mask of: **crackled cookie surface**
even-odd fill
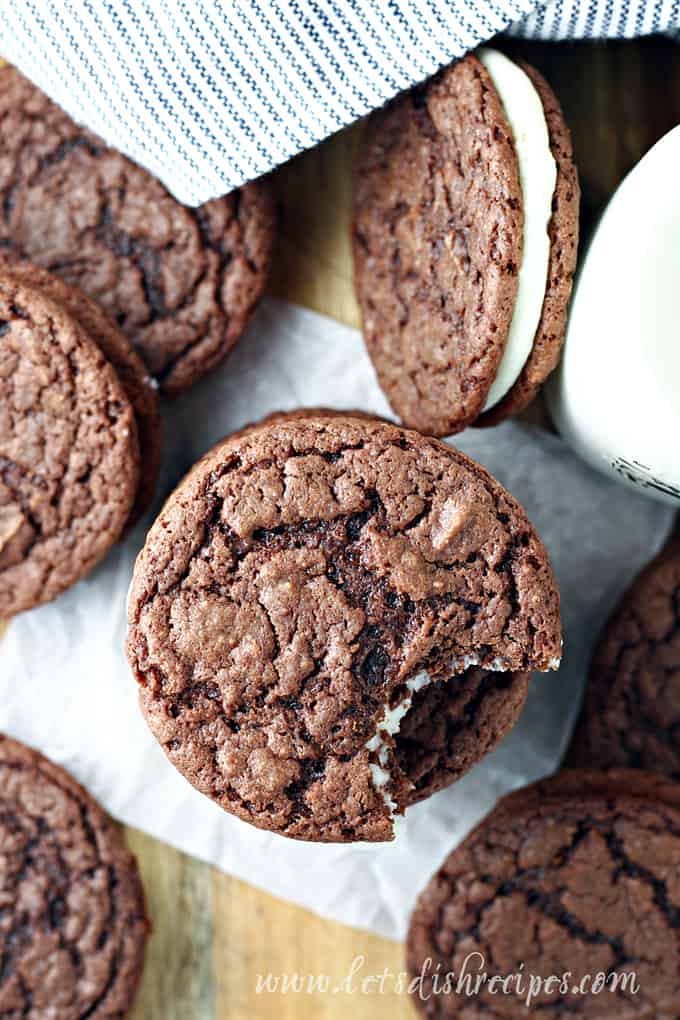
[[[593,658],[583,707],[570,753],[570,763],[585,767],[636,767],[653,770],[680,780],[680,544],[676,541],[663,550],[638,576],[607,624]]]
[[[529,288],[530,296],[545,294],[528,337],[529,348],[523,366],[504,392],[490,397],[511,340],[513,319],[526,313],[526,291],[520,286],[523,267],[528,263],[525,229],[537,214],[525,215],[534,191],[524,194],[521,153],[502,94],[482,59],[470,55],[371,115],[366,125],[355,169],[353,243],[355,287],[362,314],[364,338],[381,386],[395,412],[406,425],[434,435],[450,435],[473,423],[494,424],[526,407],[557,362],[562,344],[577,252],[579,191],[569,132],[555,95],[539,73],[522,63],[545,137],[545,154],[554,171],[552,201],[547,193],[545,230],[547,272]],[[518,127],[525,134],[527,116]]]
[[[337,415],[274,419],[228,439],[199,462],[166,503],[137,562],[130,596],[128,651],[147,721],[172,762],[202,791],[245,820],[294,837],[318,840],[388,839],[392,836],[393,814],[414,799],[414,785],[395,757],[394,734],[421,690],[473,667],[513,673],[555,667],[560,655],[559,599],[545,552],[520,506],[480,467],[448,446],[386,423]],[[472,701],[471,718],[486,704],[486,691],[474,702],[475,681],[469,680],[460,702]],[[501,732],[515,711],[512,690],[493,723]],[[462,755],[469,766],[489,745],[485,736]]]
[[[410,426],[438,434],[448,434],[477,417],[500,364],[517,293],[523,222],[519,168],[511,132],[499,97],[484,66],[472,56],[449,69],[425,88],[413,90],[370,118],[355,173],[354,232],[355,283],[362,312],[364,336],[380,382],[396,413]]]
[[[0,552],[0,618],[50,600],[89,572],[119,537],[128,520],[137,494],[139,475],[139,450],[133,409],[114,370],[94,342],[63,308],[19,281],[0,277]]]
[[[266,184],[256,182],[196,209],[181,206],[156,179],[76,124],[14,68],[0,68],[0,241],[72,283],[100,303],[137,348],[149,370],[166,392],[180,392],[216,366],[241,335],[265,285],[274,234],[274,210]]]
[[[677,1016],[680,1005],[680,787],[652,774],[628,771],[598,772],[573,770],[507,796],[444,863],[421,894],[411,920],[407,946],[408,969],[415,979],[413,1004],[430,1020],[449,1018],[515,1020],[519,1017],[648,1020]],[[636,992],[630,982],[614,991],[595,992],[587,983],[581,995],[574,989],[600,972],[619,976],[635,974]],[[492,993],[488,981],[493,975],[516,976],[521,971],[523,982]],[[478,993],[467,995],[465,983],[455,983],[466,972],[473,983],[479,972],[488,974]],[[543,981],[526,1008],[526,993],[531,976]],[[441,989],[447,973],[455,975],[448,991]]]
[[[116,829],[96,803],[67,773],[21,743],[0,735],[0,1011],[0,1016],[15,1020],[120,1020],[128,1014],[143,966],[144,946],[149,929],[143,893],[134,858],[125,848]]]
[[[68,284],[58,276],[31,263],[20,260],[0,250],[0,275],[5,278],[9,276],[38,291],[61,306],[83,329],[102,351],[115,370],[134,412],[140,451],[140,476],[137,494],[127,526],[131,527],[150,506],[154,494],[160,466],[162,430],[158,395],[151,379],[141,359],[127,339],[99,305],[84,294],[80,289]]]

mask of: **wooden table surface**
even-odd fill
[[[359,1020],[413,1020],[415,1014],[405,994],[398,994],[393,977],[404,967],[402,946],[320,919],[306,911],[276,899],[173,850],[135,830],[126,829],[126,838],[140,862],[154,924],[141,991],[132,1020],[312,1020],[331,1018]],[[616,44],[511,44],[512,51],[525,56],[547,74],[561,101],[572,129],[583,190],[583,228],[586,235],[618,181],[658,137],[680,122],[680,49],[668,40],[656,39]],[[352,292],[348,237],[351,159],[360,128],[355,127],[341,133],[277,171],[274,178],[282,209],[282,233],[271,286],[272,292],[355,326],[359,321]],[[354,963],[357,968],[353,992],[258,993],[258,975],[327,975],[332,986],[341,985]],[[361,988],[361,978],[383,976],[387,967],[388,975]]]

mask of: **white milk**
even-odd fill
[[[676,127],[657,143],[625,179],[609,203],[589,247],[575,288],[562,363],[547,386],[548,399],[557,428],[578,453],[595,467],[655,498],[680,506],[680,127]]]

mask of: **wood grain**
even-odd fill
[[[258,975],[328,975],[332,987],[341,984],[357,957],[364,957],[360,976],[380,976],[386,967],[394,975],[402,968],[402,947],[318,918],[199,863],[131,829],[126,838],[139,859],[155,924],[143,985],[132,1020],[327,1020],[404,1020],[415,1015],[406,996],[394,992],[394,979],[385,979],[385,995],[375,983],[351,993],[259,993],[257,989]],[[657,38],[634,43],[554,45],[514,43],[505,46],[542,69],[558,92],[573,132],[583,191],[583,225],[586,236],[618,182],[655,140],[680,121],[680,63],[676,44]],[[275,172],[274,183],[281,207],[282,229],[270,291],[354,326],[360,322],[352,291],[349,240],[352,156],[361,128],[355,125]]]
[[[280,214],[280,231],[270,287],[272,293],[327,315],[350,326],[360,328],[360,317],[353,290],[349,230],[351,218],[351,170],[353,157],[363,126],[359,123],[335,135],[316,148],[295,158],[275,172],[272,179]]]
[[[350,1016],[355,1020],[371,1020],[382,1017],[404,1020],[413,1016],[407,997],[396,992],[397,975],[404,967],[402,946],[322,919],[302,909],[281,901],[216,872],[213,882],[214,921],[217,929],[214,947],[215,1006],[217,1018],[297,1020],[309,1017],[321,1019]],[[269,976],[274,980],[299,978],[303,983],[299,992],[258,991],[258,980]],[[311,991],[308,981],[320,977],[328,982],[328,992]],[[385,974],[381,988],[376,979]],[[354,975],[350,986],[348,980],[354,966]],[[329,871],[328,882],[332,884],[333,876]]]

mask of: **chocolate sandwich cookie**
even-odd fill
[[[217,366],[241,335],[265,286],[275,229],[273,204],[265,182],[252,183],[227,196],[194,209],[180,205],[155,178],[78,125],[11,66],[0,69],[0,243],[17,249],[23,256],[53,271],[100,303],[138,350],[147,367],[165,393],[181,392]]]
[[[421,894],[411,920],[407,942],[407,962],[415,1007],[430,1020],[485,1020],[489,1017],[591,1018],[595,1020],[670,1020],[680,1014],[680,786],[649,773],[629,771],[595,772],[573,770],[508,795],[446,860]]]
[[[569,763],[585,767],[632,767],[654,770],[680,780],[680,542],[676,541],[663,550],[638,576],[607,624],[592,661],[584,703],[569,754]]]
[[[431,684],[414,694],[410,707],[394,737],[396,764],[412,785],[406,796],[408,805],[419,802],[458,780],[478,761],[497,746],[518,720],[528,693],[531,676],[530,672],[511,672],[470,667],[463,672]]]
[[[137,496],[140,475],[139,450],[134,412],[119,377],[96,344],[63,307],[15,278],[0,276],[0,563],[0,619],[50,600],[88,573],[118,539],[128,521]]]
[[[569,132],[554,94],[539,73],[492,50],[481,50],[439,73],[430,83],[409,92],[369,118],[355,171],[353,246],[356,290],[362,313],[364,337],[379,381],[396,414],[408,425],[434,435],[453,434],[472,424],[494,424],[525,408],[557,363],[563,342],[577,251],[579,191]]]
[[[117,830],[98,805],[70,775],[33,750],[4,736],[0,736],[0,993],[0,1017],[15,1020],[123,1020],[131,1006],[142,972],[145,943],[150,927],[146,915],[143,891],[134,858],[125,848]]]
[[[62,307],[85,331],[98,346],[115,369],[135,414],[141,461],[139,485],[135,502],[126,529],[131,528],[149,507],[153,498],[160,467],[162,427],[157,390],[141,359],[127,339],[99,305],[86,296],[82,291],[34,264],[16,260],[0,250],[0,276],[10,276],[39,291]]]
[[[546,553],[520,506],[484,469],[447,445],[378,420],[309,413],[274,419],[232,436],[199,461],[165,504],[136,563],[129,601],[128,653],[146,720],[172,763],[202,792],[248,823],[296,838],[321,841],[384,840],[392,838],[394,815],[420,796],[454,779],[489,749],[516,717],[525,679],[489,684],[472,667],[500,676],[556,668],[561,654],[559,599]],[[423,758],[425,730],[437,724],[423,709],[417,693],[451,682],[451,729],[439,736],[434,758]],[[412,706],[420,715],[409,746],[399,750],[394,739]]]

